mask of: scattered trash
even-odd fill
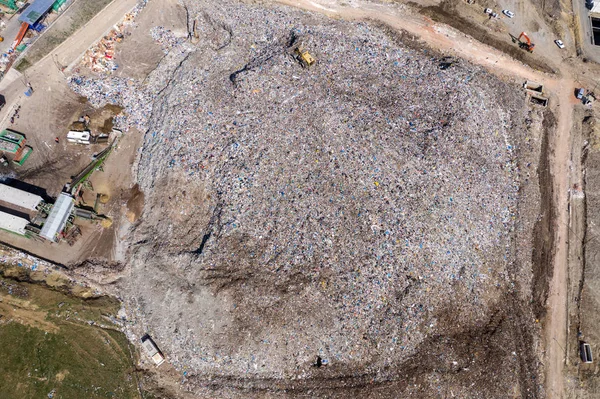
[[[207,12],[192,3],[186,9],[198,35],[198,47],[160,26],[149,32],[167,53],[158,66],[143,82],[100,72],[99,76],[75,75],[68,80],[71,87],[98,108],[108,103],[125,107],[114,123],[125,135],[130,127],[146,131],[137,176],[146,201],[145,226],[161,226],[140,231],[138,239],[161,243],[160,251],[152,249],[131,255],[129,296],[125,298],[129,318],[151,331],[177,370],[220,370],[224,373],[282,372],[282,358],[294,359],[289,372],[341,362],[355,363],[381,352],[400,359],[411,355],[436,328],[448,306],[461,303],[460,323],[466,315],[485,321],[490,305],[485,299],[488,292],[509,291],[507,265],[513,261],[513,241],[520,185],[516,152],[527,129],[520,122],[529,110],[522,92],[467,62],[455,62],[414,46],[402,46],[382,28],[368,23],[325,22],[302,25],[302,15],[237,4],[227,6],[227,14]],[[192,303],[204,312],[198,283],[219,293],[213,304],[221,313],[208,319],[173,312]],[[289,52],[288,40],[292,31],[318,61],[309,69],[301,69]],[[239,339],[236,320],[244,321],[244,344],[227,353],[221,352],[226,337]],[[178,184],[166,194],[154,189],[159,184]],[[164,303],[153,308],[158,292],[165,292]]]

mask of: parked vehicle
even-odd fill
[[[580,88],[576,89],[576,98],[578,99],[582,99],[585,93],[585,90],[583,88]]]
[[[502,10],[502,13],[506,16],[510,18],[513,18],[515,15],[512,11],[508,10]]]
[[[492,9],[488,8],[487,7],[484,11],[485,14],[487,14],[491,15],[492,13]]]
[[[594,1],[592,0],[586,0],[585,5],[587,9],[591,10],[594,6]]]
[[[562,40],[556,39],[558,40],[554,40],[555,44],[561,49],[564,49],[565,47],[564,42],[563,44]]]
[[[156,366],[160,366],[165,360],[164,356],[150,336],[146,334],[141,338],[142,346],[146,351],[148,356],[153,360]]]
[[[588,343],[584,342],[580,342],[580,356],[583,363],[591,363],[593,362],[593,358],[591,346]]]

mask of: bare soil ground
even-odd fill
[[[143,80],[149,73],[153,71],[165,55],[163,51],[150,34],[150,27],[160,26],[183,35],[187,35],[187,16],[184,8],[171,1],[157,2],[151,0],[136,20],[136,24],[127,32],[134,39],[126,40],[117,47],[116,57],[120,67],[115,75]]]
[[[97,194],[107,194],[110,199],[108,203],[100,205],[98,212],[109,217],[115,222],[107,230],[98,224],[79,220],[78,224],[82,230],[82,236],[72,248],[65,243],[55,244],[29,239],[5,232],[0,233],[0,238],[3,242],[57,263],[66,265],[80,262],[89,258],[101,257],[110,260],[114,259],[114,245],[121,218],[125,216],[125,209],[123,205],[127,200],[132,182],[131,167],[135,160],[141,136],[140,132],[133,130],[120,138],[118,146],[111,154],[102,171],[97,171],[90,180],[93,190],[84,190],[82,206],[94,207]],[[92,118],[91,127],[99,132],[112,119],[113,111],[105,109],[95,110],[78,102],[70,103],[77,111],[57,120],[57,129],[46,133],[47,140],[43,141],[36,135],[33,142],[42,144],[42,147],[35,146],[39,153],[32,155],[22,170],[10,165],[6,173],[13,179],[27,181],[35,187],[24,187],[32,192],[41,188],[41,192],[48,197],[55,197],[67,182],[91,161],[91,156],[103,149],[106,145],[96,145],[86,146],[67,143],[65,138],[68,127],[64,122],[76,120],[80,115],[89,114]],[[26,103],[21,109],[22,115],[19,119],[32,123],[35,118],[28,114],[37,104]],[[58,144],[49,138],[50,134],[59,134],[62,139]],[[30,131],[28,127],[15,124],[14,130],[25,132]],[[55,101],[56,107],[65,106],[63,101]],[[59,158],[53,163],[54,157]],[[39,165],[40,160],[45,164]]]
[[[493,21],[489,20],[488,27],[483,24],[475,22],[474,16],[460,8],[467,8],[463,1],[457,0],[447,0],[438,6],[425,7],[420,11],[425,15],[431,17],[434,21],[449,25],[483,43],[500,50],[508,54],[513,58],[521,61],[538,71],[549,73],[556,72],[556,66],[550,65],[546,59],[542,60],[527,52],[522,50],[511,40],[509,35],[518,36],[520,32],[510,30],[503,26],[499,26],[498,21]],[[481,7],[478,7],[479,15],[479,19],[488,19],[481,16]]]
[[[597,312],[599,298],[597,286],[600,282],[597,255],[599,246],[597,226],[599,222],[597,209],[600,156],[600,132],[595,112],[579,109],[577,119],[578,125],[574,131],[574,156],[580,155],[579,159],[575,158],[573,164],[583,163],[583,173],[577,183],[579,187],[579,195],[572,203],[571,212],[574,217],[571,226],[571,240],[573,248],[570,263],[574,277],[570,282],[570,296],[574,299],[569,321],[569,346],[567,347],[568,373],[569,398],[595,398],[600,392],[600,373],[597,363],[585,364],[580,361],[579,345],[581,341],[590,343],[596,352],[599,337],[597,333],[600,323]]]

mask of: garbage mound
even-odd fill
[[[124,302],[140,332],[149,330],[171,363],[184,372],[188,383],[206,387],[206,379],[280,381],[296,382],[322,378],[394,378],[402,364],[428,348],[438,348],[433,360],[447,371],[470,366],[469,344],[445,345],[433,340],[504,321],[494,319],[511,284],[506,267],[515,259],[511,243],[519,197],[519,173],[516,149],[525,136],[525,100],[521,94],[482,69],[459,60],[450,60],[380,25],[336,21],[284,8],[268,8],[224,2],[221,7],[188,0],[186,9],[198,32],[196,45],[160,35],[160,44],[170,49],[161,66],[143,84],[108,78],[120,85],[108,93],[127,108],[121,123],[147,128],[136,176],[145,197],[145,208],[131,241],[128,277],[122,281]],[[492,355],[512,372],[496,378],[493,392],[515,381],[518,370],[508,342],[502,341]],[[78,78],[74,86],[100,91],[105,83]],[[300,61],[300,51],[307,51],[316,61],[311,67]],[[430,395],[447,395],[442,386]],[[453,393],[470,392],[462,384]],[[159,38],[159,27],[151,32]]]

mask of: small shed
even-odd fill
[[[18,10],[19,8],[20,7],[16,4],[16,0],[0,0],[0,4],[1,4],[7,7],[12,10]]]
[[[21,146],[25,144],[26,140],[24,135],[18,132],[8,129],[6,129],[0,132],[0,140],[11,143],[15,144],[20,147]]]
[[[592,363],[593,361],[592,351],[591,347],[588,343],[584,342],[580,342],[580,355],[583,362],[584,363]]]
[[[588,14],[589,21],[591,29],[593,44],[600,45],[600,1],[596,1],[592,3],[586,3],[587,8],[589,5],[587,4],[594,4]]]

